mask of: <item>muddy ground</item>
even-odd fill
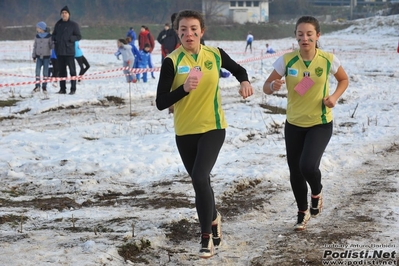
[[[223,217],[224,244],[218,249],[216,255],[211,260],[199,260],[195,254],[199,246],[199,224],[189,217],[170,223],[161,224],[157,229],[165,235],[165,241],[155,246],[148,238],[139,237],[141,228],[135,227],[135,221],[146,222],[146,216],[136,213],[116,219],[81,217],[72,216],[68,219],[39,219],[29,216],[34,210],[44,212],[54,210],[61,212],[70,209],[118,208],[123,209],[134,207],[167,216],[170,209],[185,208],[194,208],[193,199],[184,194],[173,191],[172,183],[168,181],[154,183],[146,187],[136,187],[132,185],[128,194],[111,189],[106,193],[94,193],[85,195],[86,201],[78,202],[71,196],[73,183],[69,191],[67,183],[63,192],[50,193],[30,181],[11,187],[3,177],[1,181],[0,204],[0,245],[8,254],[15,248],[17,257],[22,250],[45,246],[53,238],[63,235],[58,248],[66,250],[80,245],[91,238],[102,244],[94,250],[101,257],[98,261],[84,262],[80,265],[277,265],[285,266],[300,265],[323,265],[323,253],[329,249],[339,253],[348,249],[343,246],[350,244],[356,245],[377,244],[392,245],[383,250],[398,250],[399,241],[397,233],[391,233],[399,230],[398,212],[399,194],[399,144],[393,140],[384,149],[365,156],[366,160],[360,168],[336,169],[335,175],[346,176],[346,183],[329,180],[329,190],[325,191],[324,210],[320,216],[310,220],[307,231],[295,233],[292,229],[296,218],[294,203],[289,183],[272,184],[266,180],[241,177],[235,182],[225,185],[223,191],[218,191],[217,200],[219,210]],[[33,127],[41,123],[48,129],[59,127],[58,119],[65,115],[85,115],[85,109],[66,108],[59,110],[52,110],[51,120],[49,114],[40,114],[22,123],[25,128]],[[188,176],[184,173],[177,173],[173,182],[178,184],[188,190],[192,189]],[[4,134],[9,125],[19,123],[15,118],[1,120]],[[69,265],[68,258],[71,254],[58,259],[58,265]],[[49,260],[42,265],[57,265],[57,260]],[[122,107],[110,106],[110,115]],[[283,202],[284,209],[277,208],[275,202]],[[25,265],[35,264],[34,258]],[[98,173],[85,173],[89,176]],[[353,250],[362,250],[361,246]]]

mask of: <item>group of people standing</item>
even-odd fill
[[[123,60],[124,72],[127,82],[136,82],[141,80],[141,75],[140,71],[136,74],[132,73],[131,68],[140,69],[153,68],[151,55],[155,47],[155,40],[153,35],[145,25],[142,25],[138,37],[133,28],[131,26],[126,34],[126,40],[120,39],[117,42],[117,46],[118,50],[115,54],[119,60],[119,55],[121,55]],[[179,39],[175,30],[171,28],[170,23],[165,23],[164,28],[158,35],[157,39],[156,39],[161,46],[161,62],[163,62],[164,58],[173,51],[180,45]],[[148,80],[147,76],[147,72],[142,72],[142,80],[145,84]],[[175,12],[171,17],[171,21],[172,25],[177,14]],[[154,72],[150,72],[152,78],[155,78]],[[139,47],[138,50],[135,45],[136,39]]]
[[[70,94],[76,94],[76,83],[81,81],[82,77],[91,66],[83,53],[79,45],[81,39],[81,35],[79,25],[70,19],[70,11],[67,5],[61,9],[60,14],[61,18],[55,25],[52,34],[50,32],[45,22],[41,21],[36,26],[37,33],[35,37],[32,54],[32,58],[36,64],[36,82],[33,92],[40,92],[40,87],[45,94],[47,91],[47,82],[50,78],[60,78],[60,87],[59,94],[66,94],[66,87],[67,67],[71,78]],[[121,54],[123,60],[124,72],[127,82],[148,81],[147,72],[139,73],[135,74],[131,72],[133,68],[137,69],[154,68],[151,58],[151,54],[155,47],[155,39],[147,27],[143,25],[137,36],[132,26],[128,31],[125,39],[117,39],[117,46],[118,50],[115,54],[118,59]],[[170,28],[170,24],[166,23],[165,28],[158,36],[157,40],[161,45],[162,59],[179,46],[179,40],[175,31]],[[75,60],[77,61],[80,67],[79,75],[77,75]],[[173,23],[176,13],[172,15],[171,22]],[[138,50],[135,45],[137,39],[139,47]],[[154,72],[151,72],[151,77],[155,79]],[[42,81],[40,76],[42,71]],[[56,81],[52,84],[56,86]]]
[[[198,12],[185,9],[178,14],[173,24],[181,44],[178,48],[164,58],[161,69],[156,98],[156,106],[160,111],[174,105],[175,142],[184,166],[190,176],[195,193],[195,203],[201,230],[201,245],[198,255],[202,258],[213,257],[216,247],[222,245],[221,214],[216,209],[214,192],[211,185],[210,173],[215,164],[226,135],[227,124],[222,107],[219,83],[219,72],[222,67],[230,71],[240,84],[239,95],[245,99],[254,93],[245,69],[234,61],[222,49],[201,44],[201,38],[205,31],[204,17]],[[281,56],[273,63],[274,69],[264,83],[262,91],[266,94],[273,94],[285,84],[288,91],[287,98],[287,118],[285,124],[285,138],[287,159],[291,185],[298,209],[297,219],[293,228],[297,231],[305,230],[309,219],[320,215],[323,205],[323,187],[321,181],[321,172],[319,168],[322,156],[332,135],[333,125],[332,109],[348,86],[348,76],[335,55],[319,49],[320,25],[316,18],[309,16],[303,16],[297,22],[295,28],[295,36],[298,42],[299,49]],[[329,79],[330,73],[337,81],[335,91],[330,94]],[[308,184],[311,191],[310,201],[308,197]]]
[[[143,72],[141,77],[141,73],[134,74],[131,69],[143,69],[148,68],[152,69],[154,67],[151,58],[151,54],[155,47],[154,37],[146,26],[142,24],[138,38],[132,26],[126,34],[126,37],[117,40],[117,50],[114,54],[119,61],[119,56],[122,56],[123,66],[124,67],[123,72],[125,76],[128,83],[132,82],[135,83],[141,80],[145,83],[148,81],[147,75],[147,71]],[[135,44],[136,38],[138,42],[139,48],[137,48]],[[154,72],[151,72],[151,76],[154,80],[155,78]]]
[[[32,57],[36,65],[36,84],[33,91],[36,92],[40,91],[40,84],[43,92],[47,93],[47,81],[50,76],[61,78],[59,94],[66,94],[66,87],[67,67],[71,78],[71,82],[70,95],[76,94],[76,81],[80,82],[82,77],[91,66],[88,62],[79,46],[79,42],[81,39],[81,35],[79,25],[70,19],[70,11],[67,5],[61,9],[60,13],[61,19],[57,21],[51,35],[45,22],[41,21],[36,26],[37,33],[34,41]],[[77,78],[75,59],[81,68]],[[40,81],[40,75],[41,69],[43,72],[43,81]],[[51,72],[49,66],[52,66]]]

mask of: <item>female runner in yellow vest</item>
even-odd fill
[[[174,21],[174,25],[182,45],[166,57],[162,64],[157,91],[156,105],[158,109],[162,110],[174,105],[174,122],[177,146],[184,165],[191,178],[195,193],[195,202],[201,228],[201,248],[198,255],[202,258],[208,258],[214,255],[214,247],[221,244],[221,216],[216,210],[213,190],[210,183],[210,173],[216,161],[225,138],[225,129],[227,125],[221,103],[219,80],[219,70],[223,67],[232,73],[240,83],[239,94],[245,99],[253,94],[253,90],[248,78],[246,70],[230,58],[222,49],[201,45],[200,40],[204,33],[205,28],[203,16],[195,11],[186,10],[179,13]]]
[[[322,194],[321,173],[319,169],[321,158],[332,135],[333,123],[332,110],[338,99],[344,92],[348,86],[348,77],[336,56],[319,49],[317,44],[320,36],[320,24],[314,17],[304,16],[296,22],[295,34],[300,49],[279,57],[273,65],[274,69],[265,82],[263,88],[264,93],[270,94],[281,89],[281,87],[285,82],[288,91],[287,98],[287,118],[285,126],[285,138],[287,158],[290,174],[290,181],[297,204],[298,210],[298,217],[295,230],[305,230],[307,222],[311,216],[316,217],[322,210]],[[337,81],[336,90],[330,95],[329,88],[329,74],[333,74]],[[307,183],[311,190],[311,205],[309,210],[307,197],[308,191]],[[285,81],[281,79],[285,76]]]

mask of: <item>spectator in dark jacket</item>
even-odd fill
[[[76,77],[75,54],[75,42],[81,40],[81,35],[80,31],[79,26],[75,21],[70,20],[70,12],[67,5],[61,9],[60,16],[61,14],[61,19],[55,24],[53,34],[53,39],[55,46],[55,52],[56,52],[59,69],[59,77],[67,77],[67,66],[68,66],[71,79],[71,85],[70,94],[75,94],[76,90]],[[58,93],[62,94],[66,94],[66,81],[61,79],[60,84],[60,90]]]
[[[165,23],[164,30],[162,30],[159,34],[157,38],[157,41],[161,44],[161,48],[162,62],[166,56],[178,47],[180,43],[176,32],[173,28],[171,29],[169,23]]]

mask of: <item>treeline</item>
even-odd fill
[[[61,1],[57,0],[0,0],[0,23],[1,27],[14,26],[34,25],[39,21],[44,21],[50,25],[54,25],[57,20],[60,19],[60,11],[63,6],[68,5],[71,13],[71,19],[75,20],[81,25],[93,26],[118,25],[126,25],[130,23],[137,24],[163,24],[170,21],[170,15],[184,9],[190,9],[202,11],[202,0],[195,0],[191,1],[187,0],[65,0]],[[305,0],[279,0],[269,2],[269,16],[271,22],[276,22],[282,20],[292,19],[304,14],[311,15],[323,15],[327,14],[334,15],[338,13],[342,13],[344,19],[349,13],[348,7],[323,7],[312,5],[311,1]],[[212,21],[207,21],[208,26]],[[217,1],[215,0],[206,0],[209,1]]]
[[[34,37],[36,23],[44,20],[51,29],[60,18],[60,11],[63,6],[68,5],[71,15],[71,19],[80,23],[83,39],[115,39],[125,35],[128,27],[133,26],[137,32],[142,24],[149,26],[152,32],[156,35],[161,31],[165,22],[169,22],[172,13],[185,9],[192,9],[201,11],[202,5],[202,0],[89,0],[0,0],[0,40],[26,40]],[[285,24],[288,20],[290,24],[295,23],[295,19],[303,14],[316,15],[334,14],[334,17],[344,18],[349,14],[346,7],[319,7],[311,5],[309,0],[281,0],[270,2],[270,22],[265,24],[253,24],[249,23],[242,25],[231,23],[227,25],[213,24],[207,20],[207,30],[204,38],[211,40],[244,40],[249,30],[253,31],[257,39],[272,39],[293,36],[293,26]],[[339,29],[346,25],[337,25]],[[323,26],[324,33],[327,27]],[[331,30],[336,27],[333,24]]]
[[[293,37],[294,26],[295,27],[294,23],[282,23],[278,24],[274,23],[260,24],[235,24],[230,26],[222,25],[212,25],[208,26],[204,36],[205,40],[238,40],[245,41],[248,31],[252,31],[257,40],[278,39],[280,38]],[[81,27],[82,38],[86,40],[106,40],[124,38],[129,27],[133,26],[137,32],[140,28],[140,24],[131,24],[114,26],[110,25],[97,26]],[[32,27],[10,28],[8,29],[0,28],[0,41],[9,40],[33,40],[36,32],[35,27],[31,26]],[[351,25],[348,23],[322,24],[322,30],[323,34],[345,28]],[[163,24],[146,24],[156,37],[163,28]]]
[[[86,25],[91,26],[113,24],[111,25],[135,23],[144,23],[161,24],[170,21],[171,14],[183,9],[192,9],[201,11],[201,0],[192,1],[184,0],[66,0],[62,1],[56,0],[0,0],[0,23],[2,27],[11,26],[19,26],[36,24],[39,21],[44,21],[52,26],[60,17],[60,11],[63,6],[68,5],[71,13],[71,19],[76,20],[81,25]]]

